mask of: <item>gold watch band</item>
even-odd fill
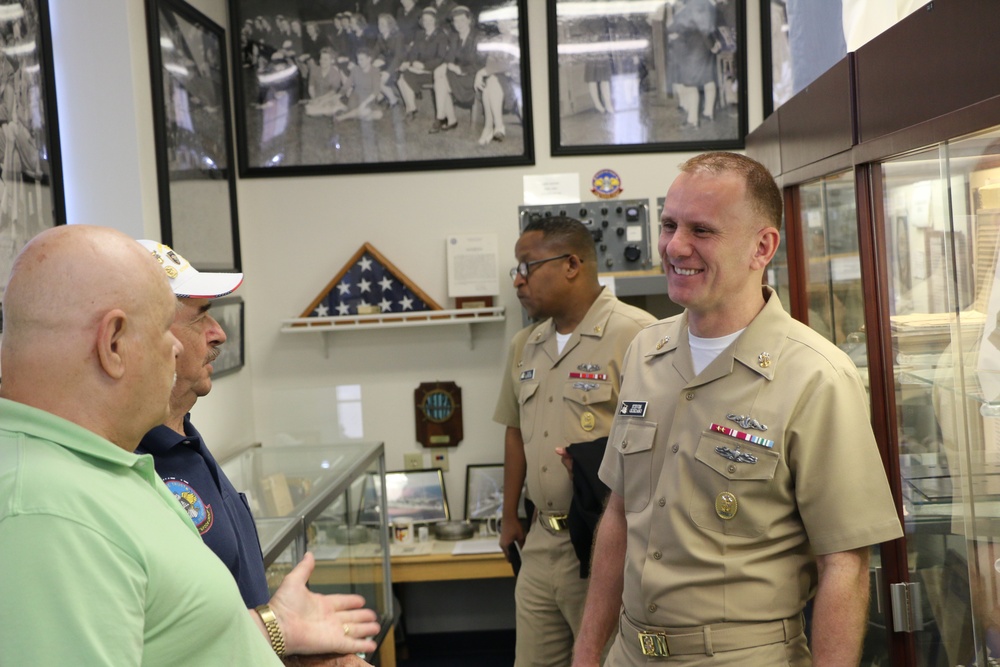
[[[283,657],[286,652],[285,640],[275,614],[270,608],[268,604],[264,604],[255,608],[256,613],[257,612],[264,624],[268,634],[272,648],[278,657]]]

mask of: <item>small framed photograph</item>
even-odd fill
[[[504,464],[469,464],[466,470],[465,496],[466,500],[465,516],[466,520],[482,520],[502,515],[504,490],[503,483]]]
[[[561,155],[741,149],[748,130],[746,80],[746,0],[593,0],[585,3],[574,0],[548,0],[549,65],[552,155]]]
[[[241,266],[232,137],[230,133],[229,79],[224,30],[183,0],[146,0],[162,242],[175,248],[199,270],[220,271],[239,271]]]
[[[465,515],[466,520],[484,520],[502,515],[504,492],[503,480],[504,468],[503,464],[469,464],[466,470],[465,496],[466,500]],[[524,503],[524,489],[521,494],[518,506],[518,517],[527,518]]]
[[[235,68],[235,99],[241,176],[290,176],[439,169],[460,169],[534,164],[527,36],[527,0],[369,0],[362,2],[319,0],[229,0]]]
[[[236,372],[244,366],[244,302],[240,296],[220,298],[214,301],[210,312],[213,318],[218,321],[226,335],[226,342],[219,348],[221,352],[213,364],[213,376],[217,377]]]
[[[388,517],[386,522],[390,524],[401,518],[407,518],[416,523],[432,523],[450,521],[450,515],[443,474],[440,468],[415,470],[385,472],[386,502]],[[365,525],[378,525],[381,511],[380,487],[373,473],[367,476],[360,503],[358,523]]]

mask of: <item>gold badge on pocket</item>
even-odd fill
[[[727,491],[719,493],[717,497],[715,503],[716,512],[719,517],[725,520],[730,520],[734,518],[738,510],[738,502],[735,495]]]
[[[593,430],[596,424],[596,420],[594,414],[588,411],[583,413],[580,418],[580,422],[581,426],[584,430],[588,432]]]

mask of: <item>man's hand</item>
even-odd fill
[[[516,541],[522,548],[525,540],[525,534],[521,522],[516,517],[512,520],[504,519],[501,523],[501,527],[499,543],[508,561],[510,560],[510,550],[512,547],[512,543]]]
[[[377,635],[380,630],[376,613],[372,610],[363,608],[365,599],[358,595],[324,595],[313,593],[305,587],[315,566],[314,556],[307,552],[302,561],[288,573],[269,603],[277,618],[284,636],[288,653],[301,655],[316,654],[351,654],[374,651],[377,643],[367,638]],[[365,664],[348,662],[342,664]]]
[[[282,661],[286,667],[371,667],[369,663],[354,655],[326,654],[328,655],[296,656],[289,656]]]
[[[554,450],[560,457],[563,465],[566,468],[571,480],[573,477],[573,460],[566,447],[558,447]]]

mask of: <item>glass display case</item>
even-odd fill
[[[995,2],[970,0],[960,3],[929,3],[865,45],[781,107],[747,138],[747,153],[766,164],[784,190],[788,251],[790,311],[847,352],[858,366],[869,390],[872,425],[904,527],[904,538],[875,547],[872,552],[872,602],[862,664],[939,667],[1000,665],[1000,304],[998,257],[1000,218],[1000,71],[980,68],[981,58],[967,45],[987,43],[997,14]]]
[[[376,525],[368,526],[359,524],[359,508],[364,485],[374,480],[383,486],[380,498],[386,498],[384,486],[385,472],[383,444],[378,442],[350,442],[327,445],[256,447],[245,449],[221,465],[235,487],[245,493],[255,519],[271,592],[275,590],[289,570],[309,551],[316,557],[316,568],[309,587],[319,593],[350,593],[362,595],[369,607],[375,610],[383,630],[378,642],[391,628],[394,618],[389,561],[387,514],[383,506]]]

